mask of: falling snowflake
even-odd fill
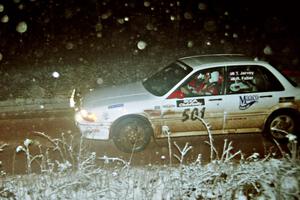
[[[55,71],[55,72],[52,73],[52,76],[55,78],[59,78],[60,74],[59,73]]]
[[[106,19],[107,19],[112,16],[112,12],[111,11],[107,11],[107,12],[101,15],[101,18],[105,20]]]
[[[143,41],[139,41],[137,44],[138,49],[140,50],[144,50],[146,48],[147,44],[147,43]]]
[[[202,11],[206,10],[207,9],[207,5],[204,3],[199,3],[198,5],[198,9]]]
[[[21,22],[19,22],[16,28],[16,31],[20,33],[22,33],[26,32],[28,27],[27,28],[27,23],[23,21]]]
[[[211,44],[210,40],[209,42],[208,40],[206,43],[207,46],[210,46]]]
[[[96,35],[97,38],[102,38],[102,33],[98,32]]]
[[[154,30],[154,28],[153,24],[149,23],[146,25],[146,29],[150,31],[153,30]]]
[[[19,10],[23,10],[24,9],[24,5],[22,4],[21,3],[18,7]]]
[[[67,44],[65,46],[66,49],[71,50],[74,48],[74,44],[71,42],[67,42]]]
[[[0,62],[3,58],[3,56],[1,52],[0,55]]]
[[[98,78],[97,81],[98,86],[99,85],[103,84],[103,82],[104,82],[102,78]]]
[[[95,29],[97,33],[98,32],[102,31],[103,27],[104,26],[100,23],[98,23],[95,25]]]
[[[171,21],[175,21],[176,17],[175,19],[175,16],[171,15],[170,18]]]
[[[126,21],[122,18],[118,18],[120,19],[117,19],[117,22],[120,24],[124,24],[125,22]]]
[[[188,20],[193,19],[193,17],[191,13],[189,12],[185,12],[184,14],[184,18]]]
[[[145,0],[144,5],[145,7],[149,7],[150,6],[150,2],[146,1]]]
[[[0,5],[0,12],[3,12],[4,11],[4,7],[1,3]]]
[[[187,46],[188,47],[190,48],[194,46],[194,42],[192,41],[188,41]]]
[[[268,45],[264,47],[266,48],[263,49],[264,54],[267,55],[272,55],[273,52],[272,51],[271,47]]]
[[[4,15],[1,19],[2,24],[3,23],[7,23],[9,21],[9,17],[6,15]]]

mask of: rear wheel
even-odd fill
[[[292,134],[295,132],[296,128],[296,118],[294,114],[286,112],[280,112],[270,117],[266,125],[266,130],[265,130],[269,137],[273,138],[277,140],[285,140],[287,139],[286,135],[288,134]]]
[[[119,150],[130,153],[131,152],[138,152],[144,150],[145,148],[149,143],[151,139],[152,133],[152,129],[148,121],[147,121],[142,118],[138,117],[130,117],[123,119],[119,122],[118,122],[113,130],[113,135],[112,137],[115,144]]]

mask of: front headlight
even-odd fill
[[[97,117],[95,113],[88,112],[87,110],[82,109],[80,112],[80,114],[81,118],[85,120],[86,121],[91,122],[95,122],[97,121]]]

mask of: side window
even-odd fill
[[[252,65],[254,66],[229,66],[228,69],[227,80],[227,84],[226,88],[227,94],[236,94],[247,93],[258,92],[275,91],[282,90],[283,88],[279,81],[274,76],[272,73],[265,68],[261,66],[256,66]]]
[[[247,93],[256,92],[258,91],[257,84],[263,85],[261,77],[262,78],[260,73],[257,73],[257,69],[253,68],[253,66],[229,66],[227,69],[227,86],[226,90],[228,94],[234,94]]]
[[[186,81],[175,91],[182,93],[183,98],[184,97],[193,97],[204,96],[215,95],[219,95],[223,94],[224,76],[224,70],[223,66],[218,68],[212,68],[201,70],[195,73]]]
[[[267,69],[263,67],[259,67],[259,70],[261,73],[265,82],[264,87],[265,90],[263,91],[283,91],[284,89],[284,88],[278,79]]]

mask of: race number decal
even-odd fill
[[[204,106],[201,110],[197,108],[192,109],[192,112],[191,109],[185,109],[183,112],[182,117],[183,115],[182,122],[184,122],[190,119],[190,120],[194,121],[197,120],[197,117],[203,118],[204,116],[205,111],[205,107]]]

